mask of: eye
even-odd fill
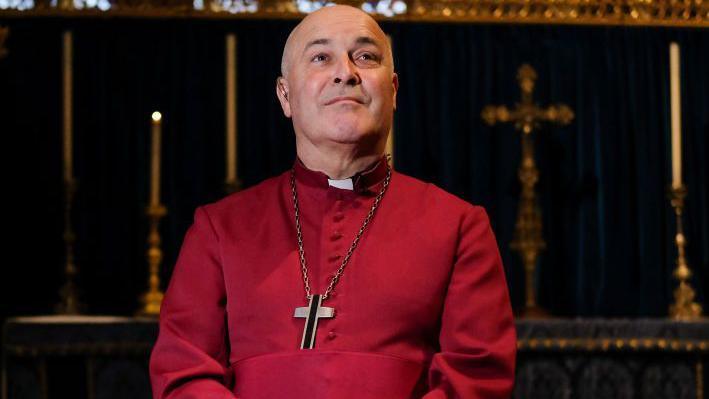
[[[380,60],[380,58],[377,54],[370,52],[364,52],[357,55],[356,60],[359,63],[367,65],[371,65],[378,64]]]
[[[311,62],[323,62],[327,60],[328,58],[326,54],[322,53],[319,53],[317,54],[311,58]]]

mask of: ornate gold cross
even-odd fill
[[[517,77],[521,90],[521,102],[517,103],[515,108],[510,110],[505,106],[486,106],[480,115],[486,123],[491,126],[497,123],[514,123],[515,129],[522,132],[522,160],[518,171],[518,175],[522,188],[518,209],[518,214],[511,248],[519,253],[525,268],[525,293],[526,297],[525,306],[521,313],[523,317],[544,317],[547,313],[537,305],[537,297],[534,282],[534,273],[540,252],[545,249],[546,244],[542,236],[542,226],[541,211],[537,201],[534,188],[538,180],[539,174],[534,157],[534,143],[532,139],[532,133],[539,127],[541,122],[550,122],[562,125],[567,125],[574,119],[573,111],[567,106],[563,104],[552,105],[545,108],[538,107],[533,101],[533,93],[537,75],[534,69],[528,64],[523,64],[518,70]]]

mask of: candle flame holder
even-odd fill
[[[692,275],[691,270],[687,262],[685,249],[686,245],[686,238],[683,231],[682,214],[683,216],[684,201],[687,194],[687,190],[685,185],[681,184],[679,185],[672,185],[669,190],[670,202],[675,211],[677,231],[675,237],[675,241],[677,248],[677,266],[673,273],[674,278],[678,280],[679,284],[674,291],[674,302],[669,307],[669,314],[672,319],[687,321],[695,320],[701,317],[702,313],[702,306],[694,301],[695,293],[689,282]]]
[[[141,309],[136,313],[140,316],[153,317],[158,317],[164,294],[160,288],[160,278],[159,274],[160,268],[163,258],[163,253],[161,247],[161,238],[159,232],[159,225],[160,221],[167,213],[167,209],[161,204],[147,206],[146,213],[150,222],[150,229],[147,241],[148,245],[148,249],[146,253],[149,269],[148,284],[148,290],[141,295]]]

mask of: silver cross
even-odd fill
[[[335,313],[334,308],[321,306],[322,300],[322,295],[317,294],[311,296],[307,307],[299,307],[295,309],[294,318],[305,318],[305,324],[300,349],[313,349],[315,341],[315,337],[319,318],[333,318]]]

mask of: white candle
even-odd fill
[[[681,136],[681,111],[680,88],[680,71],[679,48],[678,44],[674,42],[670,44],[670,74],[671,96],[671,119],[672,165],[672,187],[679,187],[682,183],[681,173],[682,165]]]
[[[226,161],[226,182],[235,182],[237,175],[237,145],[236,132],[237,128],[236,111],[237,104],[236,89],[236,45],[237,40],[235,34],[228,34],[226,37]]]
[[[161,148],[161,113],[156,111],[152,113],[151,161],[151,190],[150,203],[153,207],[159,205],[160,201],[160,170]]]
[[[63,129],[63,147],[64,177],[65,181],[69,181],[73,179],[73,154],[72,109],[72,77],[73,39],[71,30],[63,33]]]

